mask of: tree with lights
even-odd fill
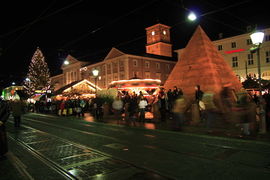
[[[31,63],[30,63],[28,72],[27,77],[24,82],[24,86],[28,94],[30,95],[34,94],[36,90],[43,90],[45,91],[49,89],[50,87],[50,75],[48,66],[46,62],[45,63],[45,58],[43,55],[43,54],[39,48],[37,48],[32,58]]]

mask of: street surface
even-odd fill
[[[67,117],[60,117],[49,115],[30,113],[23,116],[22,122],[23,126],[18,129],[14,129],[11,117],[7,126],[9,141],[9,152],[8,157],[19,172],[21,179],[124,179],[206,179],[246,179],[270,180],[270,142],[265,141],[247,140],[195,134],[154,129],[154,124],[149,123],[145,124],[146,128],[112,124],[107,124],[99,122],[94,122],[92,116],[86,116],[85,118]]]

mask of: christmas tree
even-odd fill
[[[28,94],[30,95],[34,94],[36,90],[43,90],[45,91],[49,89],[50,87],[50,75],[48,66],[43,55],[43,54],[39,48],[37,48],[32,58],[31,62],[29,66],[29,70],[27,76],[27,77],[24,82],[24,86]]]

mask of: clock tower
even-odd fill
[[[164,56],[172,57],[172,45],[170,39],[170,26],[165,25],[158,23],[160,24],[156,24],[147,28],[146,29],[147,42],[146,47],[146,53],[153,54],[157,55]]]

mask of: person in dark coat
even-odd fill
[[[8,151],[7,139],[5,127],[5,123],[6,123],[9,117],[10,113],[9,107],[7,102],[5,101],[0,98],[0,160],[4,158],[5,153],[9,152]]]
[[[204,93],[202,90],[201,92],[200,85],[196,85],[195,88],[195,98],[196,102],[197,102],[201,101]]]
[[[24,102],[21,100],[15,100],[11,102],[11,108],[12,114],[14,118],[14,127],[20,127],[21,121],[21,116],[24,114],[25,108]]]

